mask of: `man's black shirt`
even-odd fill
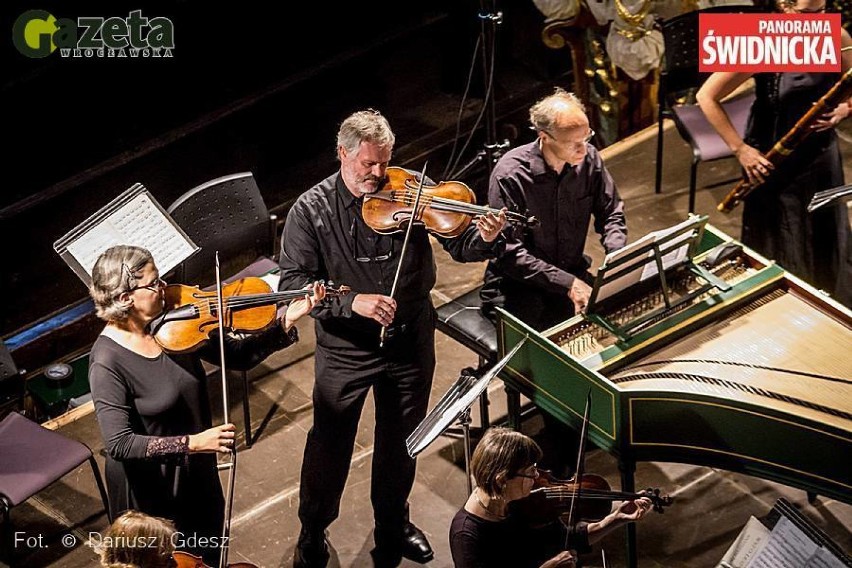
[[[374,321],[352,312],[352,301],[358,293],[390,295],[404,237],[404,232],[381,236],[365,224],[361,215],[361,202],[346,188],[339,171],[301,195],[289,212],[282,236],[279,264],[282,269],[279,290],[298,289],[317,279],[351,287],[351,293],[341,298],[329,298],[311,312],[317,322],[317,341],[320,346],[374,348],[378,343],[380,325]],[[428,234],[424,228],[415,226],[411,234],[395,295],[397,310],[392,327],[408,325],[430,302],[429,294],[436,281],[436,266]],[[492,243],[486,243],[481,238],[475,224],[471,223],[463,234],[453,239],[438,239],[454,259],[461,262],[473,262],[492,258],[503,250],[504,244],[502,236]]]

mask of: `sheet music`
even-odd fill
[[[150,251],[161,273],[165,274],[191,255],[197,249],[153,200],[147,193],[141,193],[119,208],[105,219],[92,227],[75,240],[67,245],[67,250],[87,273],[90,277],[93,266],[100,254],[109,247],[120,244],[134,245],[144,247]]]
[[[671,267],[681,263],[687,260],[689,248],[689,240],[695,235],[689,230],[663,245],[667,248],[672,247],[676,247],[663,255],[662,262],[664,271]],[[655,242],[662,242],[663,239],[684,229],[694,221],[689,219],[671,228],[653,233]],[[656,262],[651,262],[646,264],[643,271],[641,280],[645,280],[658,274],[658,271]]]
[[[770,538],[759,554],[748,564],[746,568],[801,568],[809,565],[809,560],[816,552],[819,547],[800,529],[786,517],[782,516],[771,531]]]
[[[844,563],[832,553],[821,546],[811,558],[804,568],[846,568],[846,564]]]
[[[667,248],[673,246],[677,247],[662,256],[664,270],[683,262],[688,259],[690,240],[694,237],[693,231],[684,230],[694,224],[695,220],[690,218],[670,228],[650,232],[634,242],[618,250],[607,254],[604,261],[604,266],[612,265],[616,261],[643,247],[655,242],[661,242],[667,237],[681,231],[685,231],[674,239],[661,245]],[[609,276],[618,276],[602,286],[598,294],[598,301],[602,300],[658,274],[658,268],[654,259],[655,255],[653,248],[643,255],[633,259],[630,263],[610,272]]]
[[[782,515],[771,531],[753,516],[749,520],[737,538],[722,558],[716,568],[845,568],[845,564],[830,551],[813,540],[789,518]]]
[[[770,530],[763,525],[760,521],[753,516],[751,516],[743,529],[727,551],[716,568],[743,568],[749,565],[749,563],[763,548],[769,538]]]

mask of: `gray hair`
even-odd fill
[[[119,301],[119,296],[123,293],[129,292],[137,286],[141,277],[138,273],[149,263],[153,263],[153,258],[150,252],[145,248],[129,245],[118,245],[107,249],[98,258],[92,270],[92,281],[89,288],[89,293],[94,302],[97,317],[108,322],[127,320],[131,304]]]
[[[395,136],[386,118],[373,108],[356,112],[345,119],[341,125],[337,137],[337,146],[345,149],[347,153],[355,153],[364,141],[384,147],[392,148],[395,142]]]
[[[559,116],[564,110],[566,104],[576,106],[580,111],[585,112],[585,107],[579,98],[573,93],[566,91],[560,87],[556,87],[554,93],[538,101],[530,108],[529,115],[531,125],[534,130],[539,131],[550,132],[554,128]]]

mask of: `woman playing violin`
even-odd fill
[[[163,311],[165,285],[149,251],[139,247],[122,245],[107,249],[93,266],[90,290],[98,317],[108,322],[91,350],[89,376],[97,418],[108,454],[105,467],[112,518],[129,509],[172,520],[185,539],[199,537],[188,542],[208,543],[205,548],[190,550],[215,566],[219,553],[218,543],[224,517],[224,501],[214,452],[229,452],[234,442],[234,424],[213,425],[202,358],[219,365],[218,342],[211,341],[194,353],[175,355],[164,352],[146,326]],[[324,287],[314,283],[311,296],[292,302],[280,317],[278,324],[263,332],[238,339],[229,336],[225,338],[225,354],[228,368],[249,369],[270,354],[297,341],[295,322],[310,311],[325,295]]]
[[[456,568],[527,567],[570,567],[576,565],[576,553],[590,552],[590,546],[616,527],[642,518],[651,507],[651,500],[645,497],[625,502],[600,521],[588,523],[581,522],[567,528],[558,520],[543,527],[532,528],[509,514],[509,503],[525,498],[529,495],[539,474],[536,463],[543,455],[537,443],[524,434],[504,428],[493,427],[487,431],[477,446],[472,458],[471,470],[476,486],[463,508],[454,516],[450,531],[451,552]]]

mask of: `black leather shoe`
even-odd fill
[[[323,532],[318,535],[302,530],[300,534],[298,542],[294,552],[293,565],[294,568],[325,568],[329,560],[328,543]]]
[[[404,527],[403,532],[402,555],[408,559],[421,564],[425,564],[434,558],[434,553],[424,533],[412,523],[408,522]]]

